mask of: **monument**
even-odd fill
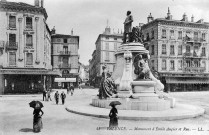
[[[140,27],[132,27],[133,17],[130,11],[127,11],[127,16],[124,23],[124,36],[122,45],[118,49],[115,54],[116,56],[116,67],[111,77],[107,70],[105,66],[103,68],[102,79],[99,91],[98,97],[92,99],[92,105],[96,107],[106,108],[110,108],[108,104],[112,101],[120,101],[122,104],[117,108],[120,110],[130,110],[153,111],[161,111],[170,109],[175,107],[175,99],[171,97],[166,93],[163,92],[164,86],[153,74],[148,65],[148,62],[150,58],[149,51],[145,49],[142,40]]]
[[[115,53],[116,59],[116,66],[114,71],[112,75],[108,72],[106,65],[103,66],[103,72],[98,95],[91,98],[91,103],[88,102],[80,102],[77,104],[71,104],[65,109],[70,112],[88,116],[103,118],[109,118],[108,114],[111,107],[109,106],[110,102],[114,101],[118,101],[122,104],[117,106],[118,114],[119,119],[130,120],[173,120],[189,118],[196,117],[204,114],[205,109],[196,106],[178,103],[179,102],[175,103],[175,99],[171,97],[166,93],[163,92],[164,86],[158,79],[156,72],[149,68],[148,63],[150,58],[149,51],[145,49],[142,40],[141,32],[140,27],[136,27],[132,28],[133,18],[130,11],[127,12],[127,17],[124,23],[124,37],[123,42],[120,46]],[[86,97],[86,101],[87,101],[88,97]]]

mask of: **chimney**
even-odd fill
[[[154,20],[153,16],[152,18],[151,12],[150,14],[147,18],[148,23]]]
[[[73,35],[73,28],[71,31],[71,35]]]
[[[194,22],[194,16],[192,14],[191,21],[192,22]]]
[[[39,7],[39,0],[34,0],[34,5],[38,7]]]
[[[44,0],[41,0],[41,7],[44,7]]]
[[[51,31],[51,34],[56,34],[55,25]]]

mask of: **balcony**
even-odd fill
[[[186,52],[182,55],[185,57],[192,57],[193,56],[192,53],[188,52]]]
[[[71,68],[71,64],[59,64],[58,67],[61,68]]]
[[[187,36],[183,38],[183,41],[188,42],[203,43],[201,42],[207,41],[205,39],[201,38],[191,38]]]
[[[0,41],[0,49],[4,49],[4,46],[5,42],[4,41]]]
[[[26,30],[32,30],[33,29],[32,24],[27,24],[26,26]]]
[[[7,50],[17,50],[18,48],[18,43],[16,42],[7,42],[6,47]]]
[[[71,54],[70,51],[60,51],[60,55],[70,55]]]
[[[202,73],[206,71],[206,68],[204,67],[185,67],[184,70],[184,72],[188,72],[197,73]]]

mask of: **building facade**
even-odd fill
[[[52,71],[51,60],[50,53],[51,55],[51,38],[49,29],[46,23],[47,17],[47,13],[43,5],[43,0],[35,0],[35,5],[30,5],[25,3],[9,2],[5,0],[0,0],[0,19],[1,17],[0,26],[0,94],[13,93],[31,93],[40,92],[44,89],[51,86],[51,75],[58,74]]]
[[[51,55],[53,70],[58,72],[62,75],[60,77],[58,76],[55,78],[54,79],[53,88],[66,88],[68,87],[70,82],[74,83],[74,86],[77,86],[78,81],[79,77],[78,73],[79,65],[78,63],[79,59],[78,51],[79,47],[79,36],[74,36],[71,32],[71,35],[57,34],[56,35],[55,30],[53,27],[52,34],[52,55]]]
[[[112,73],[114,70],[116,62],[115,52],[122,42],[123,34],[117,33],[111,33],[111,29],[109,27],[105,28],[105,33],[99,35],[96,41],[95,46],[96,44],[96,49],[93,53],[92,55],[92,59],[89,62],[89,75],[91,84],[98,86],[101,78],[102,72],[102,66],[105,65],[107,66],[109,72]]]
[[[190,22],[187,16],[188,15],[184,14],[182,20],[173,20],[169,8],[168,10],[167,17],[154,19],[151,14],[148,17],[148,23],[141,26],[144,40],[145,47],[149,50],[151,58],[149,62],[150,68],[154,69],[160,73],[161,80],[166,86],[166,91],[176,91],[207,90],[209,87],[209,56],[207,52],[209,51],[209,25],[201,19],[195,23],[192,15]]]

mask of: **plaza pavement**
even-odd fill
[[[65,108],[72,104],[77,104],[80,102],[84,102],[91,103],[91,97],[96,95],[99,89],[83,89],[81,90],[75,89],[75,92],[73,96],[67,95],[66,105],[55,105],[54,100],[51,102],[44,101],[44,106],[43,110],[45,114],[43,116],[43,130],[39,133],[33,133],[32,131],[33,109],[29,107],[28,103],[32,100],[42,100],[42,95],[6,95],[0,96],[0,135],[29,135],[33,134],[48,135],[122,135],[127,135],[131,134],[136,135],[136,134],[145,135],[207,135],[209,134],[209,92],[185,92],[169,93],[177,99],[177,102],[200,106],[205,108],[206,112],[203,116],[195,118],[179,120],[171,121],[147,121],[119,120],[119,129],[113,130],[107,129],[110,120],[103,118],[98,118],[87,116],[80,115],[68,112]]]

